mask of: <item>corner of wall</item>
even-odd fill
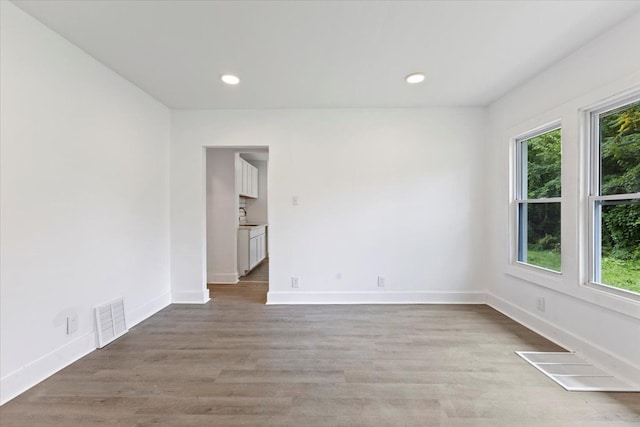
[[[11,373],[0,379],[0,405],[4,404],[64,368],[96,349],[96,339],[94,331],[83,335],[34,361],[27,364],[18,370]]]
[[[172,304],[205,304],[210,301],[209,293],[206,289],[201,292],[172,292]]]
[[[597,366],[601,366],[618,377],[626,379],[640,388],[640,365],[633,361],[626,360],[602,348],[588,339],[576,335],[567,330],[563,329],[544,319],[491,293],[487,295],[487,305],[549,340],[570,351],[577,353]]]
[[[72,340],[49,353],[31,362],[0,379],[0,406],[4,404],[73,363],[97,349],[96,335],[93,330]],[[127,313],[128,323],[128,328],[132,328],[171,304],[171,294],[167,292],[132,310]]]

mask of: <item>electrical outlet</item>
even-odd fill
[[[385,277],[383,276],[378,276],[377,285],[379,287],[385,287]]]
[[[546,307],[545,306],[545,298],[543,297],[537,297],[536,304],[537,310],[543,312],[545,312]]]
[[[294,288],[299,288],[299,284],[300,278],[296,276],[293,276],[291,279],[291,287]]]
[[[67,317],[67,335],[70,335],[78,331],[78,316],[77,314],[73,314]]]

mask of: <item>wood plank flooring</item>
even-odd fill
[[[488,307],[452,305],[264,306],[266,284],[212,285],[213,301],[206,305],[171,305],[104,349],[97,350],[0,408],[0,426],[91,426],[98,425],[139,426],[379,426],[634,426],[640,425],[640,394],[567,392],[520,359],[513,350],[561,351],[560,348]]]
[[[268,282],[269,278],[269,260],[270,259],[266,258],[248,274],[244,276],[239,279],[240,283],[249,282]]]

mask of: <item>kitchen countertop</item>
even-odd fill
[[[265,223],[249,223],[247,224],[239,224],[239,229],[248,229],[252,228],[259,227],[267,226],[269,224]]]

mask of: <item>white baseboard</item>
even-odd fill
[[[94,332],[89,332],[67,343],[62,346],[0,379],[0,406],[62,369],[96,349],[96,340]]]
[[[207,303],[210,299],[208,290],[204,290],[201,292],[172,292],[172,303],[177,304],[203,304]]]
[[[169,292],[161,295],[134,309],[130,310],[127,320],[127,327],[130,328],[145,320],[171,304],[172,300],[171,293]]]
[[[482,292],[414,292],[408,291],[406,292],[267,292],[267,304],[486,304],[486,294]]]
[[[91,331],[82,335],[47,354],[0,379],[0,405],[4,404],[62,369],[95,350],[97,346],[95,332]],[[129,328],[141,322],[171,304],[171,293],[165,293],[130,311],[127,318]]]
[[[207,283],[224,284],[234,284],[238,283],[239,279],[238,272],[234,273],[221,274],[207,273]]]
[[[595,365],[631,383],[636,386],[640,386],[640,367],[632,362],[618,357],[583,338],[564,330],[540,317],[517,306],[501,298],[489,293],[487,297],[487,305],[493,308],[533,331],[566,349],[575,352]]]

